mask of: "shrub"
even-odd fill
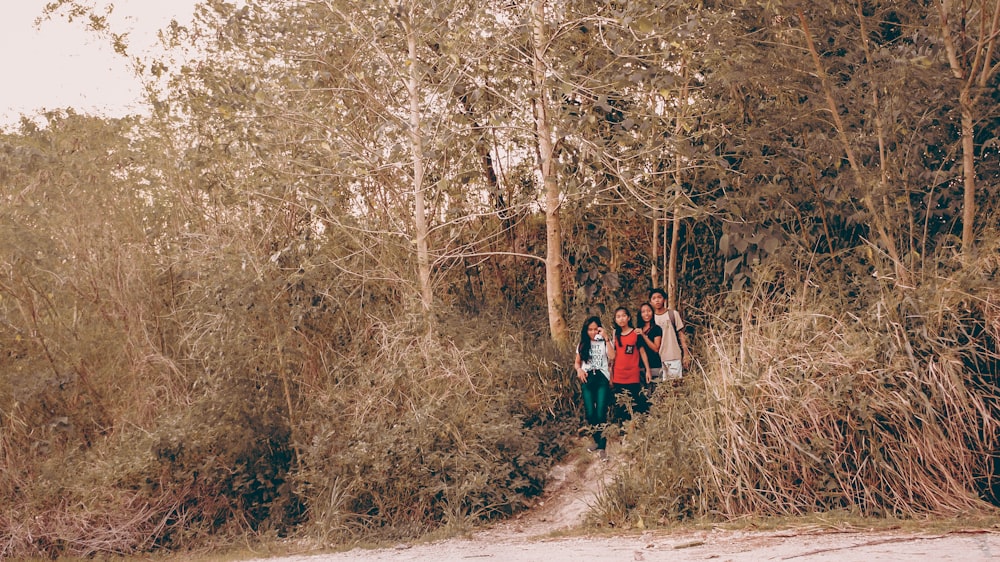
[[[443,525],[464,528],[478,521],[509,515],[524,507],[528,498],[541,492],[549,466],[561,453],[562,412],[556,409],[564,388],[559,388],[550,363],[534,357],[527,346],[512,335],[494,332],[487,339],[481,330],[461,347],[448,337],[428,337],[415,325],[384,326],[373,339],[375,354],[356,354],[365,361],[346,363],[332,370],[327,386],[310,398],[301,425],[310,440],[302,446],[303,467],[298,479],[309,506],[310,530],[330,542],[362,537],[385,539],[419,534]]]
[[[700,362],[681,388],[657,393],[653,410],[630,443],[636,461],[619,475],[600,501],[597,520],[625,526],[637,518],[664,523],[691,518],[795,515],[841,509],[867,516],[911,517],[924,514],[952,514],[982,509],[996,499],[996,466],[998,421],[997,344],[1000,339],[994,257],[992,263],[926,279],[918,289],[879,292],[859,314],[831,307],[819,291],[764,295],[761,291],[739,303],[740,324],[709,329],[699,343]]]

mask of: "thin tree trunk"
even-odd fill
[[[423,140],[421,132],[421,122],[420,101],[418,88],[419,82],[416,35],[411,22],[405,22],[404,27],[407,39],[409,71],[407,83],[410,113],[410,136],[412,157],[415,240],[417,252],[417,266],[421,303],[425,312],[429,311],[433,305],[428,238],[428,225],[424,189],[424,167]]]
[[[951,0],[941,0],[938,5],[942,36],[949,64],[955,78],[962,81],[959,97],[961,124],[964,200],[963,211],[962,252],[968,256],[973,251],[975,240],[974,225],[976,213],[976,177],[974,136],[975,132],[975,107],[978,102],[978,94],[973,95],[974,88],[982,91],[999,67],[993,64],[993,54],[1000,31],[1000,1],[981,1],[980,22],[978,37],[974,39],[972,61],[962,60],[950,26]],[[961,18],[960,34],[965,37],[971,37],[975,34],[964,12]],[[963,11],[970,6],[963,4]]]
[[[666,250],[666,246],[668,243],[668,229],[671,222],[668,211],[668,203],[669,197],[666,190],[665,192],[662,225],[662,235],[664,247],[662,262],[662,278],[658,286],[661,287],[666,287],[668,283],[669,259],[669,254]]]
[[[960,99],[962,135],[962,150],[964,195],[963,210],[962,252],[967,256],[973,251],[975,239],[974,232],[974,223],[976,212],[976,170],[974,154],[974,121],[973,112],[967,89],[963,89]]]
[[[674,162],[674,171],[673,175],[674,183],[673,204],[671,216],[671,238],[669,256],[669,264],[667,268],[667,308],[676,310],[678,285],[677,277],[678,245],[680,225],[679,215],[682,192],[683,156],[676,151]],[[675,120],[674,139],[680,138],[683,133],[686,109],[689,92],[689,83],[688,68],[686,60],[682,60],[682,75],[683,81],[679,98],[681,100]]]
[[[546,232],[546,294],[551,338],[556,342],[565,343],[568,337],[564,315],[564,297],[562,291],[562,251],[559,189],[555,172],[553,135],[545,101],[546,81],[546,71],[544,61],[547,39],[545,29],[545,0],[535,0],[533,6],[533,77],[535,93],[532,99],[533,104],[538,153],[538,160],[545,196]]]
[[[667,287],[668,299],[668,309],[677,309],[678,284],[677,279],[678,246],[680,226],[679,207],[675,205],[672,219],[671,240],[669,263],[669,271]]]
[[[869,214],[872,225],[882,245],[893,263],[897,283],[903,286],[910,286],[909,273],[903,264],[899,256],[895,241],[890,235],[883,219],[883,215],[888,209],[877,209],[872,196],[873,189],[868,186],[859,162],[847,137],[846,130],[840,116],[833,92],[818,53],[807,22],[803,12],[799,10],[798,15],[806,41],[808,49],[813,59],[817,76],[820,80],[822,89],[825,95],[829,111],[834,122],[837,135],[847,158],[857,184],[862,191],[862,199]]]
[[[651,266],[651,286],[655,288],[657,280],[657,261],[659,254],[659,247],[658,240],[659,234],[658,230],[660,221],[656,217],[654,211],[654,216],[652,220],[653,225],[652,232],[652,244],[651,255],[654,258],[650,260]]]

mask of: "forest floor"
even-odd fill
[[[515,518],[461,537],[431,542],[404,543],[389,547],[319,554],[313,553],[254,559],[254,562],[429,562],[492,559],[508,562],[582,562],[592,560],[622,560],[688,562],[707,560],[741,562],[767,560],[870,562],[882,560],[940,560],[973,561],[1000,560],[1000,518],[978,519],[970,523],[929,520],[923,524],[859,526],[857,520],[849,523],[817,520],[791,521],[776,530],[719,527],[620,531],[614,534],[585,528],[587,513],[602,486],[609,482],[617,467],[614,447],[607,463],[584,451],[582,441],[578,451],[553,469],[546,490],[533,507]]]

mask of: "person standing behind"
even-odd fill
[[[615,397],[615,401],[617,405],[622,394],[627,394],[632,405],[631,411],[640,411],[645,409],[641,394],[640,364],[644,365],[647,373],[649,372],[649,365],[645,347],[640,344],[639,333],[634,329],[631,313],[625,307],[618,307],[615,312],[615,353],[611,381]],[[627,406],[621,405],[617,408],[618,418],[622,420],[631,419],[631,412]]]
[[[664,380],[681,380],[684,371],[690,369],[691,357],[687,336],[683,330],[685,326],[681,314],[676,310],[666,308],[667,297],[663,289],[655,288],[650,291],[650,303],[653,307],[655,323],[662,329],[663,337],[660,349]]]
[[[662,363],[659,353],[662,342],[663,331],[655,322],[655,314],[652,305],[648,302],[640,305],[638,318],[636,323],[641,342],[646,350],[649,366],[649,370],[645,372],[643,379],[647,387],[647,397],[652,396],[656,384],[662,381]]]
[[[599,316],[591,316],[582,325],[575,361],[576,374],[581,383],[581,391],[587,423],[591,428],[594,445],[587,450],[598,453],[603,461],[606,457],[606,439],[602,431],[607,422],[607,414],[610,403],[611,393],[610,381],[611,375],[610,364],[615,356],[615,349],[606,340]]]

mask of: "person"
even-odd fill
[[[626,307],[620,307],[615,310],[615,356],[612,370],[611,385],[614,392],[617,418],[622,421],[630,420],[632,411],[645,411],[643,397],[640,393],[642,389],[640,376],[641,364],[649,374],[649,365],[645,347],[640,345],[639,332],[633,328],[632,315]]]
[[[662,364],[663,380],[681,380],[684,372],[690,368],[692,358],[687,337],[684,331],[685,325],[680,312],[675,309],[668,310],[666,306],[667,298],[666,293],[660,288],[655,288],[650,291],[649,301],[654,311],[654,321],[662,329],[663,337],[659,352]]]
[[[591,429],[594,443],[588,450],[599,454],[602,460],[606,460],[606,440],[603,431],[606,424],[611,395],[610,379],[611,375],[611,363],[615,356],[615,349],[606,340],[600,318],[595,316],[586,319],[581,329],[575,360],[576,377],[580,380],[586,420]]]
[[[647,302],[640,305],[636,328],[639,333],[641,343],[646,350],[649,368],[641,378],[645,382],[647,398],[651,396],[655,390],[655,385],[662,381],[662,363],[659,353],[662,342],[663,331],[655,322],[655,314],[652,305]]]

